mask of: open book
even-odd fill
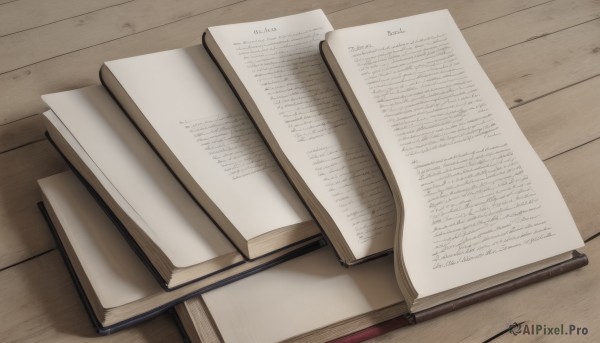
[[[323,55],[379,163],[394,195],[397,213],[394,255],[398,283],[411,311],[420,311],[501,284],[518,277],[571,258],[571,251],[582,246],[583,242],[566,205],[549,173],[518,127],[511,114],[470,50],[448,11],[438,11],[421,15],[329,32],[322,46]]]
[[[42,96],[52,109],[44,113],[50,138],[75,169],[80,173],[123,225],[125,235],[162,282],[165,288],[172,289],[242,263],[244,258],[180,184],[102,87],[94,86],[76,90]]]
[[[394,247],[394,285],[390,284],[390,255],[346,269],[336,269],[326,261],[332,259],[325,249],[280,265],[267,271],[187,301],[176,308],[192,341],[323,341],[340,338],[345,342],[359,341],[396,326],[416,323],[588,264],[585,256],[573,251],[584,243],[555,184],[473,56],[447,11],[443,11],[370,25],[333,31],[320,10],[272,20],[208,28],[204,42],[288,175],[331,240],[342,260],[350,264],[386,250],[379,238],[386,237]],[[328,30],[322,52],[393,192],[394,212],[390,209],[376,166],[362,156],[371,156],[355,127],[313,54],[314,43]],[[394,222],[395,240],[389,237],[388,228],[376,224]]]
[[[393,276],[393,257],[388,256],[349,268],[341,268],[330,248],[324,247],[247,278],[193,298],[176,307],[177,313],[191,342],[255,342],[259,343],[290,341],[315,342],[325,342],[400,316],[407,310]]]
[[[104,84],[150,143],[207,213],[247,258],[253,259],[296,243],[319,234],[319,229],[285,177],[220,73],[202,46],[193,46],[187,48],[161,52],[107,62],[103,65],[100,74]]]
[[[243,262],[243,257],[181,186],[124,115],[105,90],[98,85],[86,88],[42,96],[52,110],[43,113],[50,138],[59,150],[107,205],[123,225],[134,243],[163,281],[165,288],[173,288]]]
[[[351,265],[366,259],[392,252],[396,216],[392,195],[370,151],[323,62],[319,54],[319,43],[332,28],[322,11],[318,10],[290,16],[257,22],[209,27],[204,36],[204,44],[219,66],[281,166],[335,249],[342,263]]]
[[[419,323],[489,298],[580,267],[588,262],[584,254],[552,267],[516,279],[485,292],[479,292],[422,312],[410,313],[394,277],[393,256],[387,256],[349,268],[340,268],[330,247],[323,247],[245,279],[202,294],[176,306],[176,311],[191,342],[211,343],[216,342],[330,342],[345,343],[360,342],[399,328]]]
[[[307,250],[284,250],[234,267],[169,292],[162,289],[119,232],[114,221],[108,217],[96,201],[72,172],[66,172],[38,180],[44,202],[43,210],[67,265],[94,325],[99,333],[108,334],[152,317],[168,309],[176,303],[184,300],[200,292],[209,290],[263,269],[280,262],[284,259],[291,258]],[[315,249],[308,244],[305,249]]]

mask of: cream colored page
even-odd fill
[[[89,169],[91,174],[95,177],[97,181],[105,190],[118,207],[135,223],[142,227],[149,225],[144,220],[127,201],[98,167],[83,148],[71,134],[67,128],[52,110],[48,110],[42,114],[46,119],[57,131],[64,140],[73,150],[81,160],[84,165]]]
[[[330,248],[323,248],[239,281],[201,295],[225,342],[277,342],[362,314],[401,302],[401,296],[394,278],[392,257],[389,256],[350,268],[341,268]]]
[[[161,249],[176,267],[184,267],[199,263],[236,250],[235,249],[171,174],[102,87],[95,86],[78,90],[48,95],[43,97],[56,114],[68,131],[89,157],[88,163],[93,163],[98,171],[102,172],[104,182],[125,201],[136,214],[135,218],[142,229]]]
[[[320,57],[318,45],[326,32],[332,29],[323,12],[319,10],[288,17],[253,23],[211,27],[209,30],[257,105],[278,145],[321,205],[333,219],[346,238],[356,257],[360,258],[392,247],[395,214],[391,194],[371,154]]]
[[[381,23],[370,27],[359,27],[332,33],[327,39],[348,80],[389,163],[404,202],[405,220],[403,225],[402,252],[411,279],[420,296],[426,296],[574,249],[584,245],[565,204],[551,177],[521,132],[504,103],[479,65],[447,11],[438,12]]]
[[[247,240],[278,228],[313,220],[281,171],[248,117],[233,94],[219,71],[202,46],[185,48],[110,62],[106,64],[153,127],[209,197]]]
[[[162,292],[159,286],[143,264],[120,234],[117,229],[85,188],[72,172],[65,172],[40,180],[39,185],[49,204],[45,204],[53,209],[79,260],[99,300],[104,308],[114,308]]]

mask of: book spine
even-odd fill
[[[420,323],[471,305],[509,292],[574,270],[582,267],[588,264],[588,259],[586,255],[573,250],[573,257],[568,260],[493,287],[463,297],[419,312],[406,314],[344,336],[330,341],[337,343],[348,343],[361,342],[403,327]]]

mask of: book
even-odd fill
[[[168,292],[162,288],[130,247],[117,228],[118,223],[108,216],[81,182],[72,172],[68,171],[45,178],[38,181],[43,197],[43,204],[41,208],[56,239],[67,266],[72,275],[78,290],[95,327],[100,334],[109,334],[148,319],[170,309],[174,305],[195,295],[239,279],[310,250],[318,247],[318,242],[306,243],[302,249],[283,249],[276,253],[242,264]]]
[[[394,195],[398,215],[394,251],[397,281],[410,311],[419,312],[498,285],[572,258],[573,250],[583,246],[583,242],[572,217],[553,179],[520,130],[513,117],[474,56],[448,11],[444,10],[420,15],[328,32],[322,46],[323,56],[383,171]]]
[[[274,160],[271,154],[216,67],[201,45],[105,62],[100,72],[103,83],[139,129],[187,189],[215,222],[227,235],[246,258],[253,259],[320,234],[318,227]]]
[[[176,306],[176,311],[191,342],[275,342],[290,341],[325,342],[397,317],[407,312],[393,275],[393,259],[390,255],[349,268],[341,268],[331,248],[324,247],[278,265],[270,269],[188,300]]]
[[[99,200],[106,204],[126,229],[124,233],[166,289],[172,289],[244,262],[244,257],[235,248],[174,177],[103,88],[99,86],[93,86],[88,88],[43,96],[53,110],[44,113],[49,136],[61,152],[99,196]]]
[[[588,263],[584,254],[577,254],[571,259],[521,277],[481,292],[477,292],[421,312],[411,313],[397,285],[394,275],[394,257],[389,255],[349,268],[340,268],[337,264],[331,247],[324,247],[242,280],[202,294],[177,305],[175,309],[189,341],[194,342],[333,342],[342,343],[361,342],[393,330],[420,323],[490,298],[578,268]]]
[[[223,73],[290,181],[304,201],[330,242],[343,264],[353,265],[375,257],[391,253],[395,228],[395,209],[392,195],[388,186],[320,56],[318,44],[332,28],[322,10],[316,10],[290,16],[262,21],[209,27],[203,37],[204,45]]]
[[[193,200],[144,140],[103,88],[98,86],[42,96],[52,110],[43,113],[50,139],[60,151],[123,225],[130,240],[157,275],[165,289],[171,289],[243,262],[244,258],[227,239],[201,208]]]

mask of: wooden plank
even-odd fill
[[[38,111],[45,109],[45,106],[37,96],[36,88],[40,86],[40,79],[44,81],[43,87],[52,87],[59,84],[59,88],[54,90],[61,90],[80,87],[92,83],[98,83],[96,69],[104,59],[109,59],[122,57],[118,55],[131,55],[135,54],[135,50],[142,49],[153,42],[145,45],[146,35],[135,35],[135,36],[124,38],[123,44],[113,43],[108,44],[110,47],[101,46],[65,56],[57,60],[52,60],[41,63],[33,67],[35,73],[32,78],[30,69],[20,75],[13,75],[13,79],[8,80],[0,75],[0,85],[5,84],[16,83],[22,87],[16,87],[8,88],[5,99],[10,111],[11,106],[28,107],[33,107]],[[583,112],[579,114],[578,109],[588,103],[595,104],[593,93],[593,89],[586,89],[583,83],[573,91],[567,92],[565,96],[560,97],[555,102],[551,96],[540,105],[536,105],[522,110],[516,110],[515,114],[526,134],[534,146],[542,149],[550,143],[555,146],[550,151],[539,155],[543,158],[549,157],[548,153],[552,154],[556,154],[576,146],[584,138],[594,134],[593,125],[589,126],[584,121],[583,125],[589,130],[587,135],[570,135],[564,134],[564,132],[554,119],[558,119],[560,115],[557,110],[562,109],[566,109],[566,105],[570,107],[569,116],[562,116],[558,122],[563,122],[567,120],[572,124],[571,127],[578,124],[578,120],[591,120],[597,117],[592,115],[593,105],[587,106],[587,108],[580,108]],[[370,12],[373,3],[369,3],[352,7],[348,9],[337,11],[330,15],[336,26],[342,21],[342,26],[346,24],[359,24],[360,22],[349,22],[347,18],[351,18],[355,21],[357,17],[356,13],[368,12],[371,16],[375,14],[379,15],[381,11],[395,15],[412,14],[412,12],[404,13],[398,13],[394,12],[395,8],[411,11],[427,10],[436,8],[421,8],[417,4],[427,4],[432,7],[431,2],[426,2],[416,1],[413,6],[391,6],[384,1],[379,1],[380,6],[376,7]],[[35,131],[28,131],[26,136],[20,133],[27,132],[21,129],[26,123],[17,122],[15,127],[8,125],[0,129],[0,148],[5,146],[8,148],[16,146],[15,144],[24,144],[30,141],[40,139],[42,132],[42,125],[35,126]],[[544,121],[543,117],[536,116],[532,114],[537,111],[542,114],[549,112],[556,113],[555,118],[551,120],[546,121],[544,125],[553,125],[555,135],[549,135],[547,130],[538,130],[539,126]],[[77,69],[72,72],[80,74],[85,74],[88,76],[81,81],[81,76],[68,79],[62,78],[63,75],[69,75],[68,71],[71,70],[62,64],[60,60],[67,60],[67,64],[72,65]],[[452,8],[450,9],[466,23],[472,23],[477,17],[470,17],[466,14],[471,12],[460,13],[460,7],[456,9]],[[2,131],[6,132],[12,138],[19,137],[19,141],[11,141],[6,145],[2,143]],[[473,32],[473,29],[479,28],[483,32],[491,32],[486,26],[496,27],[494,23],[487,23],[473,27],[468,31]],[[523,63],[527,64],[522,68],[535,68],[537,65],[537,61],[533,59],[526,59]],[[516,5],[509,2],[500,2],[508,6],[503,11],[516,10]],[[60,75],[64,84],[60,85],[61,80],[56,80],[55,75],[56,70],[62,70]],[[543,48],[549,53],[551,49],[555,48],[554,44],[549,44]],[[499,20],[506,18],[510,18],[521,13],[520,12],[500,18]],[[546,8],[549,4],[543,4],[532,9]],[[166,47],[161,43],[165,40],[159,40],[159,44],[161,48],[170,48],[175,46]],[[90,63],[89,59],[94,59],[93,64],[94,68],[89,67]],[[494,70],[489,67],[488,73],[495,75]],[[527,116],[519,115],[520,111],[529,113]],[[190,29],[185,32],[194,32],[202,29]],[[477,42],[471,46],[477,50]],[[107,56],[106,50],[115,56]],[[7,109],[7,107],[0,109],[0,113]],[[168,30],[165,34],[170,34],[172,30]],[[518,82],[520,81],[517,77],[513,82]],[[23,106],[16,105],[21,101]],[[497,12],[496,15],[500,15],[503,12]],[[577,63],[577,57],[572,63]],[[562,102],[567,99],[571,100],[568,102]],[[454,4],[461,4],[458,2],[451,2]],[[566,141],[556,139],[560,137]],[[495,1],[490,4],[499,4]],[[330,10],[336,10],[335,6]],[[235,17],[234,20],[242,20]],[[534,77],[534,75],[530,75],[526,77]],[[514,47],[511,49],[517,49],[519,47]],[[338,4],[339,7],[345,4]],[[303,10],[300,7],[296,10]],[[581,99],[578,97],[581,92]],[[20,113],[27,113],[25,110]],[[160,35],[154,36],[162,38]],[[181,36],[173,34],[172,36]],[[39,93],[45,93],[44,90]],[[288,9],[291,11],[296,9]],[[541,143],[537,143],[538,139]],[[2,96],[0,93],[0,100]]]
[[[518,12],[508,16],[501,17],[485,23],[482,28],[476,27],[470,27],[463,30],[463,34],[477,56],[510,46],[542,37],[559,31],[600,17],[600,4],[594,0],[556,0]]]
[[[479,57],[479,61],[507,104],[511,107],[524,104],[546,94],[583,81],[600,74],[600,43],[597,38],[600,34],[600,18],[547,36],[504,49]]]
[[[331,13],[330,17],[334,25],[339,27],[353,23],[359,23],[357,18],[365,16],[372,21],[377,20],[376,16],[390,13],[395,16],[408,15],[415,12],[451,6],[453,13],[461,26],[479,22],[481,11],[471,12],[471,1],[453,1],[441,0],[428,2],[414,1],[398,6],[396,2],[378,2],[374,5],[354,6],[357,1],[330,1],[323,3],[316,1],[306,0],[287,3],[258,0],[249,1],[201,15],[189,18],[175,23],[71,53],[7,73],[0,75],[0,88],[6,90],[0,94],[0,102],[6,105],[0,108],[0,125],[41,112],[47,108],[38,95],[81,87],[98,82],[97,71],[103,61],[197,44],[200,42],[200,34],[207,26],[235,22],[255,20],[289,14],[320,7],[327,13]],[[492,18],[505,15],[521,8],[520,1],[486,1],[477,1],[477,5],[487,9],[485,18]],[[540,1],[526,1],[524,6],[532,6]],[[404,8],[413,8],[408,12],[399,12]],[[429,3],[428,7],[419,7]]]
[[[567,203],[567,204],[584,239],[586,239],[600,232],[600,182],[598,182],[598,176],[600,176],[600,139],[596,140],[578,148],[557,156],[546,161],[546,165],[556,182]]]
[[[335,13],[329,16],[336,27],[343,27],[390,19],[448,7],[460,27],[467,27],[463,32],[472,50],[477,53],[484,53],[510,46],[511,47],[479,58],[481,63],[509,106],[518,105],[548,93],[600,74],[600,64],[595,62],[600,54],[600,49],[596,37],[600,36],[597,20],[570,28],[568,27],[600,17],[600,5],[594,0],[574,1],[567,0],[539,3],[529,3],[524,7],[508,2],[494,2],[490,4],[478,1],[466,3],[458,2],[409,2],[398,7],[394,1],[387,2],[382,0]],[[482,13],[489,13],[488,5],[496,6],[505,5],[514,10],[511,15],[500,16],[493,12],[495,16],[475,16]],[[531,39],[559,30],[563,31],[547,35],[539,39]]]
[[[513,109],[512,112],[522,130],[540,157],[546,159],[600,137],[600,117],[597,112],[600,107],[600,99],[598,91],[600,87],[600,76],[599,76]]]
[[[599,137],[600,133],[600,118],[597,114],[597,110],[600,106],[600,100],[596,90],[600,88],[600,77],[592,79],[512,110],[514,115],[525,134],[540,156],[545,159]],[[562,164],[555,161],[565,161],[564,157],[549,160],[548,164],[571,208],[584,237],[589,237],[600,230],[595,223],[599,217],[593,215],[595,206],[600,208],[600,196],[600,190],[596,190],[591,200],[579,197],[577,192],[585,190],[589,191],[595,189],[586,185],[595,185],[595,177],[600,174],[600,166],[593,157],[587,156],[578,149],[565,154],[565,156],[577,156],[576,160],[568,160]],[[10,125],[20,124],[21,130],[6,130],[15,134],[7,138],[2,136],[4,127],[0,127],[0,145],[18,142],[20,138],[37,133],[36,138],[42,138],[43,126],[39,115]],[[19,252],[26,250],[29,254],[20,254],[18,258],[7,258],[14,263],[52,246],[47,243],[36,249],[28,250],[24,247],[17,248],[25,243],[15,244],[13,240],[2,239],[8,245],[0,251],[10,252],[11,248]],[[9,165],[15,163],[8,160],[0,160]],[[45,228],[42,224],[42,235],[46,237]],[[582,168],[571,168],[572,165],[582,165]],[[22,241],[31,244],[25,236]],[[19,177],[19,172],[15,172],[13,177]],[[34,240],[41,244],[44,240]],[[22,218],[30,218],[27,214]],[[10,181],[7,185],[14,186]],[[39,165],[45,165],[42,160]],[[572,184],[579,185],[573,188]]]
[[[508,332],[493,342],[571,341],[578,342],[596,342],[600,340],[600,318],[597,314],[600,303],[597,293],[600,286],[600,238],[589,242],[583,250],[588,256],[590,264],[584,268],[532,285],[438,318],[392,332],[371,340],[372,343],[397,342],[407,341],[414,342],[481,342],[506,329],[511,323],[524,321],[530,325],[546,325],[550,327],[565,325],[567,330],[570,324],[589,329],[587,335],[572,336],[514,335]]]
[[[448,9],[457,23],[459,27],[463,28],[475,25],[501,17],[548,2],[548,0],[539,0],[473,1],[465,1],[445,0],[427,1],[411,0],[399,2],[394,0],[376,0],[368,3],[331,14],[329,18],[335,28],[340,28],[394,19],[442,9]]]
[[[201,43],[201,34],[208,26],[236,22],[264,19],[305,11],[321,7],[326,12],[337,11],[363,2],[368,0],[336,0],[323,3],[317,0],[301,0],[290,2],[274,2],[266,0],[251,0],[199,15],[191,16],[168,25],[134,34],[78,51],[64,51],[65,55],[7,73],[0,74],[0,102],[4,105],[0,109],[0,125],[42,112],[47,108],[41,100],[39,95],[77,88],[99,83],[98,70],[104,61],[193,45]],[[70,36],[66,34],[61,40],[68,40]],[[0,48],[0,62],[3,52]],[[21,58],[20,54],[14,58]]]
[[[48,141],[37,142],[15,150],[0,154],[0,215],[0,269],[9,266],[53,248],[54,243],[46,224],[38,210],[36,204],[42,199],[36,183],[37,179],[66,170],[66,165]]]
[[[591,79],[559,91],[527,104],[514,108],[512,112],[522,130],[540,157],[546,159],[590,141],[600,136],[600,118],[597,114],[597,110],[600,106],[600,99],[597,95],[596,89],[600,89],[600,76]],[[4,151],[42,139],[45,129],[41,115],[34,115],[0,127],[0,152]]]
[[[56,342],[174,342],[182,339],[175,323],[169,315],[160,316],[151,321],[111,335],[101,337],[97,336],[60,255],[56,250],[0,272],[0,283],[2,290],[0,297],[0,341]]]
[[[53,174],[66,168],[61,159],[46,140],[23,147],[0,155],[0,165],[6,165],[12,167],[3,169],[0,180],[0,194],[5,194],[4,199],[0,196],[0,262],[0,269],[18,262],[52,248],[54,244],[42,219],[35,205],[40,199],[35,181],[42,177]],[[16,122],[4,127],[0,126],[0,147],[23,143],[23,139],[30,138],[36,139],[42,136],[43,126],[40,116],[34,116],[27,120]],[[298,8],[288,8],[278,8],[279,11],[297,12]],[[346,7],[347,3],[331,3],[334,9],[341,5]],[[314,4],[300,4],[302,10],[307,9]],[[140,41],[138,48],[142,48],[148,40]],[[233,20],[244,13],[235,12],[237,16],[228,18]],[[202,31],[189,29],[193,33]],[[125,41],[123,47],[129,46]],[[255,11],[256,17],[261,14]],[[167,41],[171,37],[164,37]]]
[[[0,153],[13,149],[44,138],[45,127],[41,115],[32,115],[34,116],[27,117],[5,125],[0,125]]]
[[[136,33],[141,32],[176,21],[210,11],[240,1],[230,0],[219,2],[188,0],[181,0],[177,6],[173,6],[171,1],[159,0],[147,0],[130,2],[96,11],[91,13],[57,22],[41,27],[20,32],[0,38],[0,74],[67,53],[100,44]]]
[[[43,1],[35,0],[21,0],[5,4],[0,10],[0,37],[10,34],[45,25],[76,16],[93,12],[102,9],[124,3],[133,0],[109,0],[91,1],[69,0],[47,0]],[[27,21],[22,19],[27,17]]]

